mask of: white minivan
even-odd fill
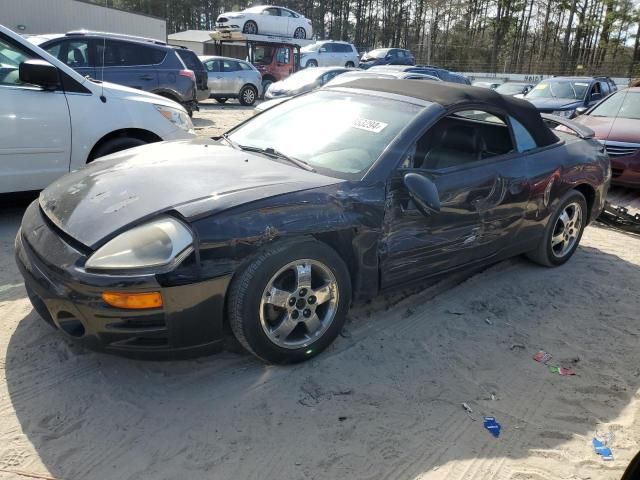
[[[66,65],[0,24],[0,193],[7,193],[42,189],[58,177],[95,159],[114,152],[156,141],[191,138],[195,135],[192,123],[182,105],[157,95],[118,85],[99,82],[82,76]]]

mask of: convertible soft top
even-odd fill
[[[377,78],[366,79],[361,78],[340,85],[340,87],[370,90],[411,97],[438,104],[448,109],[466,105],[473,106],[489,105],[497,108],[514,117],[527,128],[540,148],[558,142],[558,138],[545,124],[536,107],[527,101],[509,96],[504,96],[490,89],[443,82],[432,82],[417,80],[404,80]]]

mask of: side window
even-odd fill
[[[238,62],[229,60],[225,60],[223,61],[222,62],[222,71],[225,72],[232,72],[239,71],[240,69]]]
[[[607,96],[610,92],[609,86],[608,83],[603,81],[604,82],[600,82],[601,86],[602,96],[603,97]]]
[[[434,170],[440,170],[469,164],[512,152],[514,148],[509,129],[504,119],[500,115],[478,110],[468,110],[454,113],[440,120],[425,133],[408,152],[401,165],[405,168],[418,168]]]
[[[209,60],[204,63],[204,64],[206,68],[207,72],[220,72],[220,65],[218,60]]]
[[[290,52],[288,48],[279,48],[277,51],[277,55],[276,59],[278,63],[284,64],[288,64],[290,60]]]
[[[157,64],[162,62],[166,56],[166,51],[160,49],[134,43],[111,40],[102,41],[100,40],[96,41],[97,49],[97,63],[101,65],[104,54],[104,67],[125,66],[140,66]]]
[[[89,66],[89,44],[88,40],[74,40],[72,41],[67,41],[60,50],[58,58],[72,68],[80,68]]]
[[[276,16],[280,16],[280,12],[278,8],[268,8],[264,10],[262,14],[265,15]]]
[[[329,53],[334,53],[338,52],[338,49],[336,48],[336,44],[332,43],[326,43],[324,46]]]
[[[297,16],[293,14],[294,13],[290,11],[285,9],[280,9],[281,13],[281,16],[288,17],[296,18],[295,17]]]
[[[253,70],[251,66],[249,64],[242,62],[238,62],[239,65],[242,70],[246,70],[249,71]]]
[[[178,54],[185,64],[187,68],[195,72],[202,70],[202,65],[196,55],[190,51],[181,49],[177,50]]]
[[[0,85],[8,85],[12,86],[24,84],[19,80],[19,66],[22,62],[35,57],[31,52],[21,46],[15,45],[4,38],[5,37],[0,36]]]
[[[48,46],[47,47],[43,49],[59,60],[64,61],[64,60],[65,59],[61,58],[61,54],[63,42],[59,42]]]
[[[519,122],[514,118],[510,116],[510,121],[513,131],[517,147],[518,152],[525,152],[537,148],[537,145],[534,139],[526,128]]]

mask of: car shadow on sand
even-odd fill
[[[167,363],[135,361],[89,352],[70,343],[31,312],[20,321],[8,345],[5,368],[8,393],[26,443],[31,445],[54,478],[148,479],[163,478],[311,478],[322,479],[349,478],[454,478],[545,478],[572,463],[575,478],[618,478],[634,452],[635,440],[626,436],[619,418],[640,386],[637,311],[637,301],[630,301],[631,287],[640,285],[640,267],[596,248],[581,247],[572,261],[558,269],[544,269],[519,258],[503,262],[433,294],[433,286],[405,298],[382,297],[355,307],[346,331],[328,351],[306,363],[287,367],[265,366],[247,355],[227,353],[196,360]],[[604,466],[588,444],[598,426],[616,431],[616,464]],[[571,367],[579,375],[562,378],[531,358],[541,348],[553,354],[551,363]],[[483,429],[482,415],[494,415],[503,426],[498,440]],[[471,407],[473,414],[460,408],[463,401]],[[577,452],[575,438],[584,449]]]

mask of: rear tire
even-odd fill
[[[284,243],[266,248],[249,264],[236,273],[231,284],[228,302],[228,317],[231,328],[236,338],[247,350],[263,360],[272,363],[295,363],[311,358],[319,353],[332,343],[343,327],[351,300],[351,284],[348,270],[339,255],[325,244],[312,240],[306,240],[294,243]]]
[[[255,21],[249,20],[244,24],[243,29],[243,33],[247,34],[256,35],[258,34],[258,27]]]
[[[545,229],[544,235],[538,247],[534,250],[525,254],[529,259],[538,264],[549,267],[559,266],[567,262],[573,255],[578,246],[587,223],[588,212],[586,199],[579,191],[573,190],[565,195],[559,203],[557,208],[551,216]]]
[[[347,68],[354,68],[355,66],[353,62],[350,61],[345,64],[346,69]]]
[[[93,152],[88,160],[90,162],[98,158],[127,149],[147,144],[147,142],[138,138],[130,137],[117,137],[106,141]]]
[[[258,92],[254,87],[247,85],[242,88],[239,94],[238,98],[241,105],[246,106],[250,106],[254,104],[257,97]]]

